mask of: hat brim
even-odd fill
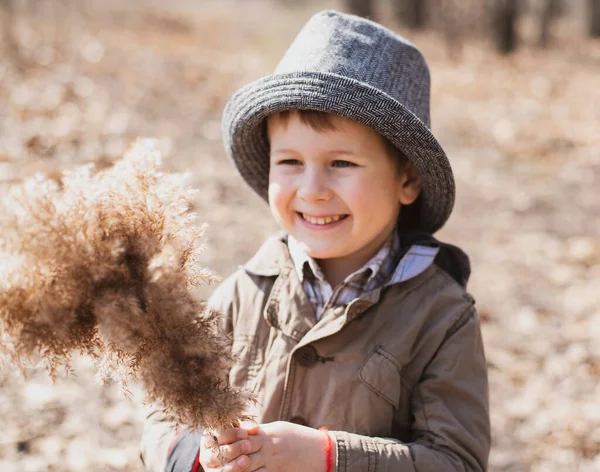
[[[395,99],[368,84],[332,73],[297,72],[285,74],[273,74],[246,85],[235,94],[225,108],[223,119],[223,133],[226,149],[243,178],[263,199],[268,200],[269,157],[269,147],[263,127],[264,120],[268,115],[287,110],[301,109],[327,112],[342,116],[370,127],[391,141],[415,165],[420,175],[422,188],[419,229],[432,234],[442,227],[452,211],[455,197],[455,185],[451,166],[443,149],[425,124],[416,116]]]

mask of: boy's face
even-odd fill
[[[276,114],[268,118],[268,134],[270,145],[269,199],[271,211],[281,228],[293,236],[310,256],[316,259],[339,259],[345,266],[357,269],[376,253],[395,226],[401,206],[410,204],[417,198],[420,191],[420,181],[413,166],[409,163],[402,171],[381,136],[369,127],[338,116],[331,116],[335,130],[316,131],[302,121],[295,111],[286,121]]]

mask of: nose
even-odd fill
[[[301,199],[310,202],[327,201],[331,199],[333,195],[333,192],[329,184],[326,172],[316,167],[307,168],[303,174],[297,190],[297,196]]]

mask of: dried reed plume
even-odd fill
[[[160,172],[160,156],[152,140],[141,140],[113,167],[97,172],[90,166],[64,175],[59,182],[47,177],[37,176],[10,190],[0,206],[0,355],[22,366],[33,356],[41,355],[53,379],[60,366],[70,369],[71,354],[78,351],[96,359],[99,376],[120,381],[125,391],[127,382],[141,380],[146,388],[146,401],[160,401],[171,420],[195,429],[235,424],[251,397],[247,393],[231,388],[225,379],[232,360],[227,340],[217,335],[217,316],[191,294],[190,288],[202,282],[212,282],[217,278],[209,271],[201,268],[198,261],[203,230],[195,224],[195,216],[190,213],[191,191],[185,189],[182,176]]]

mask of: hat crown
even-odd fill
[[[296,37],[275,70],[275,74],[282,74],[298,72],[311,72],[335,74],[362,82],[387,94],[403,105],[415,115],[430,129],[429,99],[430,95],[430,73],[424,58],[415,45],[374,22],[356,16],[330,11],[315,14]]]
[[[455,195],[455,184],[450,162],[430,129],[429,112],[429,70],[422,55],[414,45],[392,32],[370,21],[354,16],[328,11],[313,16],[292,43],[274,73],[247,84],[235,93],[226,106],[223,116],[223,133],[226,150],[244,179],[263,199],[268,200],[270,162],[268,137],[265,132],[265,119],[274,113],[297,109],[310,110],[336,114],[367,126],[384,136],[412,162],[420,175],[422,189],[417,205],[403,211],[400,217],[407,217],[398,223],[404,229],[415,229],[433,234],[443,226],[452,211]]]

